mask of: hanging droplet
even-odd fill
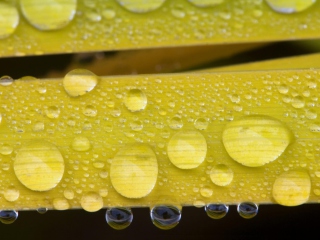
[[[39,208],[38,207],[37,212],[41,214],[45,214],[48,210],[47,208]]]
[[[93,73],[92,72],[85,69],[75,69],[66,74],[63,80],[63,85],[65,90],[70,96],[75,97],[81,96],[93,90],[96,86],[98,82],[98,77]]]
[[[16,29],[19,23],[19,14],[17,8],[13,5],[4,2],[0,2],[0,39],[6,38],[10,36]]]
[[[305,10],[313,5],[316,1],[317,0],[266,0],[266,1],[271,8],[277,12],[287,14],[304,11]]]
[[[154,0],[150,1],[140,0],[117,0],[118,3],[128,10],[132,12],[139,13],[143,13],[153,11],[161,7],[162,5],[166,0]]]
[[[133,219],[133,215],[131,209],[129,208],[109,208],[111,209],[107,209],[105,217],[106,217],[106,220],[109,226],[117,230],[122,230],[128,227],[131,223]]]
[[[178,224],[181,219],[181,212],[179,208],[175,206],[165,205],[160,205],[152,208],[150,212],[151,219],[154,225],[159,228],[164,230],[168,230],[173,228],[178,225]]]
[[[21,10],[24,16],[32,26],[40,30],[55,30],[63,28],[71,22],[76,12],[77,4],[77,0],[22,0],[24,1],[19,1]]]
[[[82,196],[81,201],[80,203],[82,208],[86,211],[91,212],[95,212],[99,210],[103,207],[103,200],[101,196],[97,193],[93,192],[88,192]]]
[[[147,104],[147,97],[145,93],[139,89],[131,89],[127,94],[124,99],[124,103],[128,110],[132,112],[136,112],[144,110]]]
[[[0,212],[0,221],[4,224],[10,224],[14,222],[18,217],[18,212],[13,210],[3,210],[1,211]]]
[[[258,205],[254,203],[248,202],[244,202],[239,204],[238,203],[237,210],[240,216],[246,219],[250,219],[256,216],[258,212]]]
[[[205,210],[208,216],[213,219],[220,219],[224,217],[225,217],[229,210],[229,206],[228,206],[224,204],[208,204],[205,206]]]

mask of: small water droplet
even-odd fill
[[[12,186],[10,187],[9,187],[5,190],[3,194],[5,199],[10,202],[14,202],[15,201],[19,198],[20,194],[19,190]]]
[[[63,85],[65,90],[70,96],[74,97],[81,96],[93,90],[96,86],[98,82],[98,77],[93,73],[85,69],[75,69],[66,74],[63,80]]]
[[[131,89],[127,94],[124,99],[124,103],[128,110],[132,112],[136,112],[144,110],[147,104],[147,97],[144,92],[139,89]]]
[[[103,207],[103,200],[101,196],[98,193],[94,192],[88,192],[82,196],[81,201],[80,203],[82,208],[86,211],[91,212],[95,212],[99,210]]]
[[[218,164],[211,169],[210,174],[210,178],[213,183],[219,186],[226,186],[230,184],[232,182],[233,178],[233,172],[230,168],[223,164]]]
[[[47,191],[53,188],[61,181],[64,171],[64,160],[60,152],[56,146],[50,143],[43,140],[36,140],[22,146],[17,153],[16,158],[14,162],[14,170],[15,174],[21,183],[28,188],[35,191]]]
[[[150,1],[140,0],[117,0],[118,3],[126,9],[132,12],[139,13],[143,13],[153,11],[161,7],[162,5],[166,0],[154,0]]]
[[[289,87],[287,86],[288,85],[282,84],[278,86],[278,89],[279,93],[283,94],[287,94],[289,90]]]
[[[3,144],[1,145],[0,146],[0,153],[3,155],[10,155],[12,153],[13,149],[13,147],[8,144]]]
[[[311,119],[316,119],[317,117],[317,112],[314,110],[307,110],[305,114],[306,116],[306,118]]]
[[[6,38],[10,36],[16,29],[19,23],[19,14],[17,9],[14,5],[3,2],[0,2],[0,23],[1,21],[0,30],[0,39]]]
[[[58,107],[54,106],[50,106],[45,112],[47,117],[52,118],[50,119],[58,118],[60,114],[60,109]]]
[[[21,10],[24,16],[32,26],[40,30],[54,30],[63,28],[71,22],[76,12],[77,4],[77,0],[22,0],[24,1],[19,1]]]
[[[213,219],[220,219],[224,217],[225,217],[229,210],[229,206],[228,206],[224,204],[208,204],[205,206],[205,210],[208,216]]]
[[[43,214],[47,213],[48,209],[46,208],[38,208],[37,211],[38,213]]]
[[[122,230],[128,227],[131,223],[133,219],[133,215],[131,209],[129,208],[109,208],[111,209],[107,209],[105,217],[108,224],[108,225],[114,229],[118,230]]]
[[[89,21],[94,22],[99,22],[102,18],[100,14],[92,10],[90,11],[86,11],[85,14],[86,17]]]
[[[72,148],[76,151],[87,151],[91,148],[91,144],[88,138],[87,138],[83,136],[78,136],[74,138],[72,142]]]
[[[258,205],[254,203],[250,202],[245,202],[238,204],[237,209],[237,210],[240,216],[246,219],[250,219],[256,216],[258,212]]]
[[[305,106],[305,102],[304,98],[300,96],[297,96],[293,98],[291,103],[294,108],[303,108]]]
[[[236,161],[248,167],[257,167],[262,166],[277,159],[282,154],[293,139],[293,136],[290,130],[280,121],[271,117],[262,115],[254,115],[250,116],[247,116],[231,122],[227,124],[223,132],[222,137],[223,143],[229,155]]]
[[[273,185],[272,193],[273,197],[277,203],[286,206],[295,206],[300,205],[308,201],[311,189],[311,181],[309,176],[307,172],[301,171],[288,171],[290,172],[285,172],[278,176]]]
[[[4,86],[8,86],[12,84],[14,80],[9,76],[2,76],[0,79],[0,85]]]
[[[288,14],[297,12],[301,12],[312,6],[316,1],[317,0],[288,0],[284,1],[274,0],[266,0],[266,1],[271,8],[275,11],[281,13]]]
[[[191,3],[198,7],[210,7],[220,4],[224,2],[224,0],[187,0]]]
[[[175,6],[171,9],[171,11],[172,15],[177,18],[180,19],[185,17],[186,13],[184,11],[183,7],[179,5]]]
[[[173,117],[170,121],[169,126],[171,129],[175,129],[175,130],[179,129],[183,127],[183,123],[180,117]]]
[[[54,209],[59,210],[66,210],[70,208],[69,202],[64,198],[57,198],[53,199],[53,203],[52,201]]]
[[[181,212],[179,208],[175,206],[167,205],[160,205],[153,207],[150,212],[150,216],[152,221],[155,226],[159,228],[164,230],[168,230],[173,228],[178,225],[181,219]]]
[[[141,131],[143,129],[143,125],[141,121],[139,120],[135,121],[130,122],[130,126],[133,131]]]
[[[104,18],[108,20],[112,19],[116,16],[116,12],[112,9],[111,8],[107,8],[103,10],[102,13],[101,13]]]
[[[33,126],[32,130],[35,132],[40,132],[44,130],[45,126],[43,122],[36,122]]]
[[[199,130],[206,130],[208,126],[208,121],[204,118],[198,118],[194,123],[195,128]]]
[[[207,150],[207,143],[205,138],[200,132],[196,131],[182,131],[177,133],[170,139],[168,144],[167,149],[168,156],[171,162],[177,167],[183,169],[188,169],[197,168],[204,160],[206,156]]]
[[[108,189],[106,188],[101,188],[99,191],[99,195],[102,197],[107,197],[109,192],[108,193]]]
[[[91,117],[95,117],[97,114],[97,110],[94,106],[90,105],[87,105],[83,110],[83,114],[86,116]]]
[[[212,196],[213,192],[213,190],[209,187],[204,187],[200,189],[200,192],[201,196],[205,197],[207,198]]]
[[[0,211],[0,221],[4,224],[12,224],[18,217],[18,212],[13,210],[4,210]]]
[[[66,188],[63,193],[65,198],[69,200],[72,200],[74,197],[74,191],[72,189],[68,188]]]

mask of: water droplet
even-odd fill
[[[37,212],[41,214],[45,214],[48,210],[47,208],[39,208],[38,207]]]
[[[297,96],[293,98],[291,103],[294,108],[303,108],[305,106],[305,102],[304,98],[300,96]]]
[[[0,2],[0,24],[1,22],[0,29],[0,39],[2,39],[8,37],[14,32],[17,27],[19,23],[19,15],[18,11],[15,6],[12,5],[4,2]]]
[[[206,130],[208,126],[208,121],[204,118],[198,118],[194,123],[195,128],[199,130]]]
[[[175,206],[168,205],[160,205],[152,208],[150,212],[150,216],[152,221],[155,226],[159,228],[164,230],[168,230],[173,228],[178,225],[181,219],[181,213],[180,209]]]
[[[184,11],[182,6],[178,5],[176,6],[174,6],[171,10],[172,15],[175,17],[180,19],[185,17],[186,13]]]
[[[0,85],[4,86],[8,86],[12,84],[14,80],[9,76],[5,76],[7,75],[3,76],[0,78]]]
[[[69,202],[64,198],[56,198],[54,199],[53,200],[53,205],[54,209],[59,210],[66,210],[70,208]]]
[[[112,19],[116,16],[116,12],[112,9],[109,8],[105,9],[104,9],[101,14],[102,14],[103,17],[108,20]]]
[[[88,138],[82,136],[78,136],[74,138],[72,142],[72,148],[76,151],[87,151],[91,148],[91,144]]]
[[[90,21],[94,22],[98,22],[102,19],[101,15],[94,11],[86,11],[85,14],[86,18]]]
[[[74,97],[81,96],[93,90],[97,84],[98,82],[98,77],[93,73],[87,70],[83,69],[76,69],[71,71],[67,74],[66,75],[63,80],[63,85],[65,90],[70,96]]]
[[[113,186],[118,193],[125,197],[132,198],[139,198],[144,197],[150,193],[154,187],[157,180],[158,171],[158,167],[157,160],[156,156],[152,149],[147,145],[141,144],[133,144],[125,147],[118,152],[115,156],[112,162],[110,169],[110,178]]]
[[[141,121],[137,120],[137,121],[130,122],[130,126],[133,131],[141,131],[143,129],[143,125]]]
[[[279,85],[278,88],[279,93],[284,94],[288,93],[289,89],[289,87],[287,85],[283,84],[281,85]]]
[[[77,4],[77,0],[22,0],[24,1],[19,1],[21,10],[24,16],[32,26],[40,30],[54,30],[63,28],[71,22],[76,12]]]
[[[39,132],[44,130],[45,126],[43,122],[36,122],[33,127],[34,128],[32,128],[34,132]]]
[[[109,208],[111,209],[107,209],[105,217],[108,224],[108,225],[114,229],[118,230],[122,230],[128,227],[131,223],[133,219],[133,215],[131,209],[129,208]]]
[[[306,118],[311,119],[316,119],[317,117],[317,112],[314,110],[307,110],[305,114],[306,116]]]
[[[72,189],[68,188],[66,188],[63,193],[65,198],[69,200],[72,200],[74,197],[74,191]]]
[[[209,187],[204,187],[200,189],[200,192],[201,196],[205,197],[207,198],[212,196],[213,192],[213,190]]]
[[[254,203],[250,202],[245,202],[238,204],[237,209],[237,210],[240,216],[246,219],[250,219],[256,216],[258,212],[258,205]]]
[[[108,189],[106,188],[101,188],[99,191],[99,195],[102,197],[104,197],[108,196]]]
[[[247,116],[235,121],[233,121],[227,124],[223,132],[222,139],[227,152],[234,160],[248,167],[257,167],[262,166],[277,159],[282,154],[293,139],[293,136],[290,130],[280,121],[271,117],[262,115],[254,115],[250,116]]]
[[[47,117],[52,118],[50,119],[58,118],[60,114],[60,109],[58,107],[54,106],[50,106],[45,112]]]
[[[320,131],[320,124],[318,123],[313,123],[315,124],[310,124],[309,128],[311,132],[319,133]]]
[[[5,190],[3,194],[5,199],[10,202],[14,202],[15,201],[19,198],[20,194],[19,190],[12,186],[10,187],[9,187]]]
[[[91,212],[95,212],[99,210],[103,207],[103,200],[101,196],[97,193],[93,192],[88,192],[82,196],[81,201],[80,203],[82,208],[86,211]]]
[[[179,129],[183,127],[183,123],[181,119],[182,118],[177,117],[173,117],[170,121],[169,126],[171,129],[175,129],[175,130]]]
[[[166,0],[154,0],[150,1],[140,0],[117,0],[118,3],[122,6],[128,10],[132,12],[139,13],[143,13],[153,11],[161,7],[162,5]]]
[[[208,216],[213,219],[220,219],[224,217],[225,217],[229,210],[229,206],[228,206],[224,204],[208,204],[205,206],[205,210]]]
[[[55,145],[52,144],[43,140],[36,140],[22,146],[17,153],[16,158],[14,162],[14,171],[17,177],[22,184],[28,188],[35,191],[47,191],[53,188],[61,181],[64,171],[64,160],[60,152]]]
[[[138,89],[131,89],[127,94],[124,99],[124,103],[126,107],[127,107],[129,111],[134,112],[140,111],[144,110],[147,104],[147,97],[144,92]]]
[[[95,117],[97,114],[97,110],[94,106],[90,105],[87,105],[83,110],[83,114],[86,116],[91,117]]]
[[[12,224],[18,217],[18,212],[13,210],[4,210],[0,211],[0,221],[4,224]]]
[[[12,153],[13,149],[13,147],[8,144],[3,144],[1,145],[0,146],[0,153],[3,155],[10,155]]]
[[[233,172],[230,168],[223,164],[218,164],[211,169],[210,174],[210,178],[213,183],[219,186],[226,186],[230,184],[232,182],[233,178]]]
[[[177,167],[183,169],[190,169],[198,167],[204,160],[206,156],[207,150],[207,145],[206,140],[202,134],[196,131],[182,131],[175,134],[170,140],[168,144],[167,149],[168,156],[171,162]]]
[[[309,176],[306,172],[302,171],[288,171],[290,172],[285,172],[278,176],[273,185],[273,189],[272,191],[273,197],[277,203],[286,206],[295,206],[300,205],[308,201],[311,189],[311,181]]]
[[[187,0],[191,3],[198,7],[210,7],[220,4],[224,2],[224,0]]]
[[[317,1],[315,0],[287,0],[283,1],[275,0],[266,0],[266,1],[271,8],[277,12],[287,14],[304,11],[305,10],[311,6]]]

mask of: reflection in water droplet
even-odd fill
[[[170,121],[169,126],[171,129],[179,129],[183,127],[183,123],[181,119],[182,118],[177,117],[173,117]]]
[[[64,27],[69,24],[74,17],[76,12],[77,4],[77,0],[22,0],[24,1],[19,1],[21,10],[24,16],[32,26],[40,30],[53,30],[60,29]]]
[[[215,184],[219,186],[226,186],[230,184],[232,182],[233,178],[233,172],[230,168],[223,164],[218,164],[211,169],[210,176],[211,181]]]
[[[286,206],[295,206],[300,205],[308,201],[311,189],[311,181],[309,176],[307,172],[301,171],[288,171],[290,172],[285,172],[278,176],[274,183],[272,192],[273,196],[277,203]]]
[[[154,0],[150,1],[140,0],[117,0],[118,3],[128,10],[132,12],[139,13],[143,13],[153,11],[161,7],[162,5],[166,0]]]
[[[256,216],[258,212],[258,205],[254,203],[250,202],[245,202],[238,204],[237,209],[237,210],[240,216],[246,219],[250,219]]]
[[[175,134],[170,140],[167,147],[168,156],[171,162],[177,167],[183,169],[190,169],[198,167],[204,160],[206,156],[207,150],[207,145],[206,140],[202,134],[196,131],[182,131]]]
[[[60,113],[60,109],[58,107],[54,106],[50,106],[45,112],[47,116],[48,117],[52,119],[57,118],[59,117]]]
[[[62,198],[57,198],[53,199],[53,203],[52,201],[54,209],[59,210],[66,210],[70,208],[69,202],[66,199]]]
[[[74,97],[81,96],[93,90],[97,84],[98,82],[98,77],[93,73],[85,69],[76,69],[71,71],[67,74],[66,75],[63,80],[63,85],[65,90],[70,96]]]
[[[208,216],[213,219],[220,219],[224,217],[225,217],[229,210],[229,206],[228,206],[224,204],[208,204],[205,206],[205,210]]]
[[[209,7],[214,6],[220,4],[224,2],[224,0],[187,0],[196,6],[199,7]]]
[[[129,208],[109,208],[111,209],[107,209],[105,217],[108,224],[108,225],[117,230],[121,230],[127,228],[131,223],[133,219],[133,215],[131,209]]]
[[[181,219],[181,212],[179,208],[175,206],[165,205],[160,205],[152,208],[150,212],[150,216],[152,221],[155,226],[159,228],[164,230],[168,230],[173,228],[178,225],[178,224]]]
[[[61,181],[64,171],[64,160],[60,152],[55,145],[52,144],[43,140],[37,140],[22,146],[17,153],[16,158],[14,162],[14,171],[16,175],[20,182],[28,188],[35,191],[45,191],[49,190],[53,188]]]
[[[141,144],[136,144],[127,146],[120,150],[115,156],[112,162],[110,169],[110,176],[111,182],[116,191],[123,196],[130,198],[139,198],[144,197],[150,193],[154,187],[157,180],[158,171],[158,167],[157,160],[156,156],[152,149],[147,145]]]
[[[95,212],[99,210],[103,207],[103,200],[101,196],[97,193],[93,192],[88,192],[82,196],[81,201],[80,203],[82,208],[86,211],[91,212]]]
[[[5,76],[7,75],[0,77],[0,85],[4,86],[8,86],[12,84],[14,80],[9,76]]]
[[[4,224],[10,224],[14,222],[18,217],[18,212],[13,210],[3,210],[1,211],[0,212],[0,221]]]
[[[39,208],[38,207],[37,212],[41,214],[45,214],[48,210],[47,208]]]
[[[131,89],[127,94],[124,99],[124,103],[128,110],[132,112],[136,112],[139,111],[144,110],[147,104],[147,97],[144,92],[138,89]]]
[[[78,136],[74,138],[72,144],[72,148],[76,151],[87,151],[91,148],[91,144],[88,138],[82,136]]]
[[[195,121],[194,125],[196,129],[201,130],[206,130],[208,126],[208,121],[204,118],[199,118]]]
[[[8,37],[14,32],[17,27],[19,23],[19,15],[18,11],[15,6],[12,5],[4,2],[0,2],[0,24],[1,22],[0,29],[0,39],[2,39]]]
[[[9,187],[5,190],[3,194],[5,199],[10,202],[14,202],[15,201],[19,198],[20,194],[19,190],[12,186],[10,187]]]
[[[304,11],[305,10],[311,6],[317,1],[315,0],[280,0],[282,1],[276,0],[265,0],[271,8],[277,12],[287,14]]]
[[[262,166],[277,159],[282,154],[293,139],[293,136],[290,130],[280,121],[271,117],[262,115],[254,115],[250,116],[247,116],[235,121],[228,123],[223,131],[222,138],[224,146],[230,156],[236,161],[248,167],[257,167]]]

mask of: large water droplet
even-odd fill
[[[179,208],[175,206],[165,205],[160,205],[152,208],[150,212],[150,216],[152,221],[155,226],[159,228],[164,230],[168,230],[173,228],[178,225],[181,219],[181,212]]]
[[[149,194],[152,190],[155,185],[157,178],[158,172],[158,168],[157,159],[155,154],[151,148],[147,145],[141,144],[136,144],[127,146],[120,150],[115,156],[112,162],[110,169],[110,178],[113,186],[118,193],[126,197],[131,198],[140,198],[145,196]]]
[[[230,168],[223,164],[218,164],[211,169],[210,176],[211,181],[215,184],[219,186],[226,186],[230,184],[232,182],[233,178],[233,172]]]
[[[108,225],[117,230],[121,230],[127,228],[131,223],[133,219],[133,215],[131,209],[129,208],[110,208],[112,209],[107,209],[105,217],[108,224]]]
[[[101,196],[97,193],[93,192],[88,192],[82,196],[81,201],[80,203],[82,208],[86,211],[91,212],[95,212],[99,210],[103,207],[103,200]]]
[[[296,12],[300,12],[305,10],[311,6],[317,1],[315,0],[265,0],[271,8],[277,12],[281,13],[288,14]]]
[[[239,204],[238,203],[237,210],[240,216],[246,219],[250,219],[256,216],[258,212],[258,205],[254,204],[256,203],[248,202],[244,202]]]
[[[190,169],[198,167],[204,160],[206,156],[207,150],[207,145],[206,140],[202,134],[197,131],[182,131],[175,134],[170,140],[167,147],[167,150],[170,161],[177,167],[183,169]]]
[[[3,86],[8,86],[12,84],[14,80],[9,76],[5,75],[1,77],[0,78],[0,85]]]
[[[124,99],[124,103],[127,108],[132,112],[136,112],[139,111],[144,110],[147,104],[147,97],[144,92],[138,89],[131,89],[127,94]]]
[[[209,7],[214,6],[220,4],[224,2],[224,0],[187,0],[196,6],[201,7]]]
[[[14,163],[14,171],[16,175],[20,182],[28,188],[35,191],[45,191],[49,190],[53,188],[61,181],[64,171],[64,160],[60,152],[55,145],[45,141],[41,140],[37,140],[22,146],[19,150],[16,156]]]
[[[167,0],[154,0],[150,1],[142,0],[117,0],[118,3],[128,10],[132,12],[141,13],[149,12],[157,9],[161,7],[161,5]]]
[[[81,96],[93,90],[97,84],[98,82],[98,77],[93,73],[85,69],[76,69],[71,71],[67,74],[66,75],[63,80],[63,85],[65,90],[70,96],[74,97]]]
[[[88,138],[82,136],[78,136],[74,138],[72,142],[72,148],[76,151],[87,151],[91,148],[91,144]]]
[[[66,26],[73,19],[76,12],[77,0],[22,0],[24,1],[19,1],[21,10],[24,16],[32,26],[40,30],[53,30],[60,29]]]
[[[273,185],[273,189],[272,191],[273,197],[276,201],[278,203],[282,205],[289,206],[295,206],[300,205],[308,201],[311,189],[311,181],[309,176],[307,172],[301,171],[288,171],[290,172],[285,172],[278,176]]]
[[[248,167],[257,167],[262,166],[277,159],[285,150],[292,140],[293,136],[291,132],[283,123],[278,120],[268,116],[258,115],[251,116],[247,116],[227,124],[223,132],[222,137],[223,143],[229,155],[236,161]]]
[[[10,224],[14,222],[18,217],[18,212],[13,210],[3,210],[1,211],[0,212],[0,221],[4,224]]]
[[[4,2],[0,2],[0,39],[2,39],[8,37],[14,32],[17,27],[19,23],[19,14],[15,6],[12,5]]]
[[[10,202],[14,202],[15,201],[19,198],[20,194],[19,190],[12,186],[10,187],[9,187],[5,190],[3,194],[5,199]]]
[[[208,204],[205,206],[205,210],[208,216],[213,219],[220,219],[224,217],[225,217],[229,210],[229,206],[228,206],[224,204]]]

